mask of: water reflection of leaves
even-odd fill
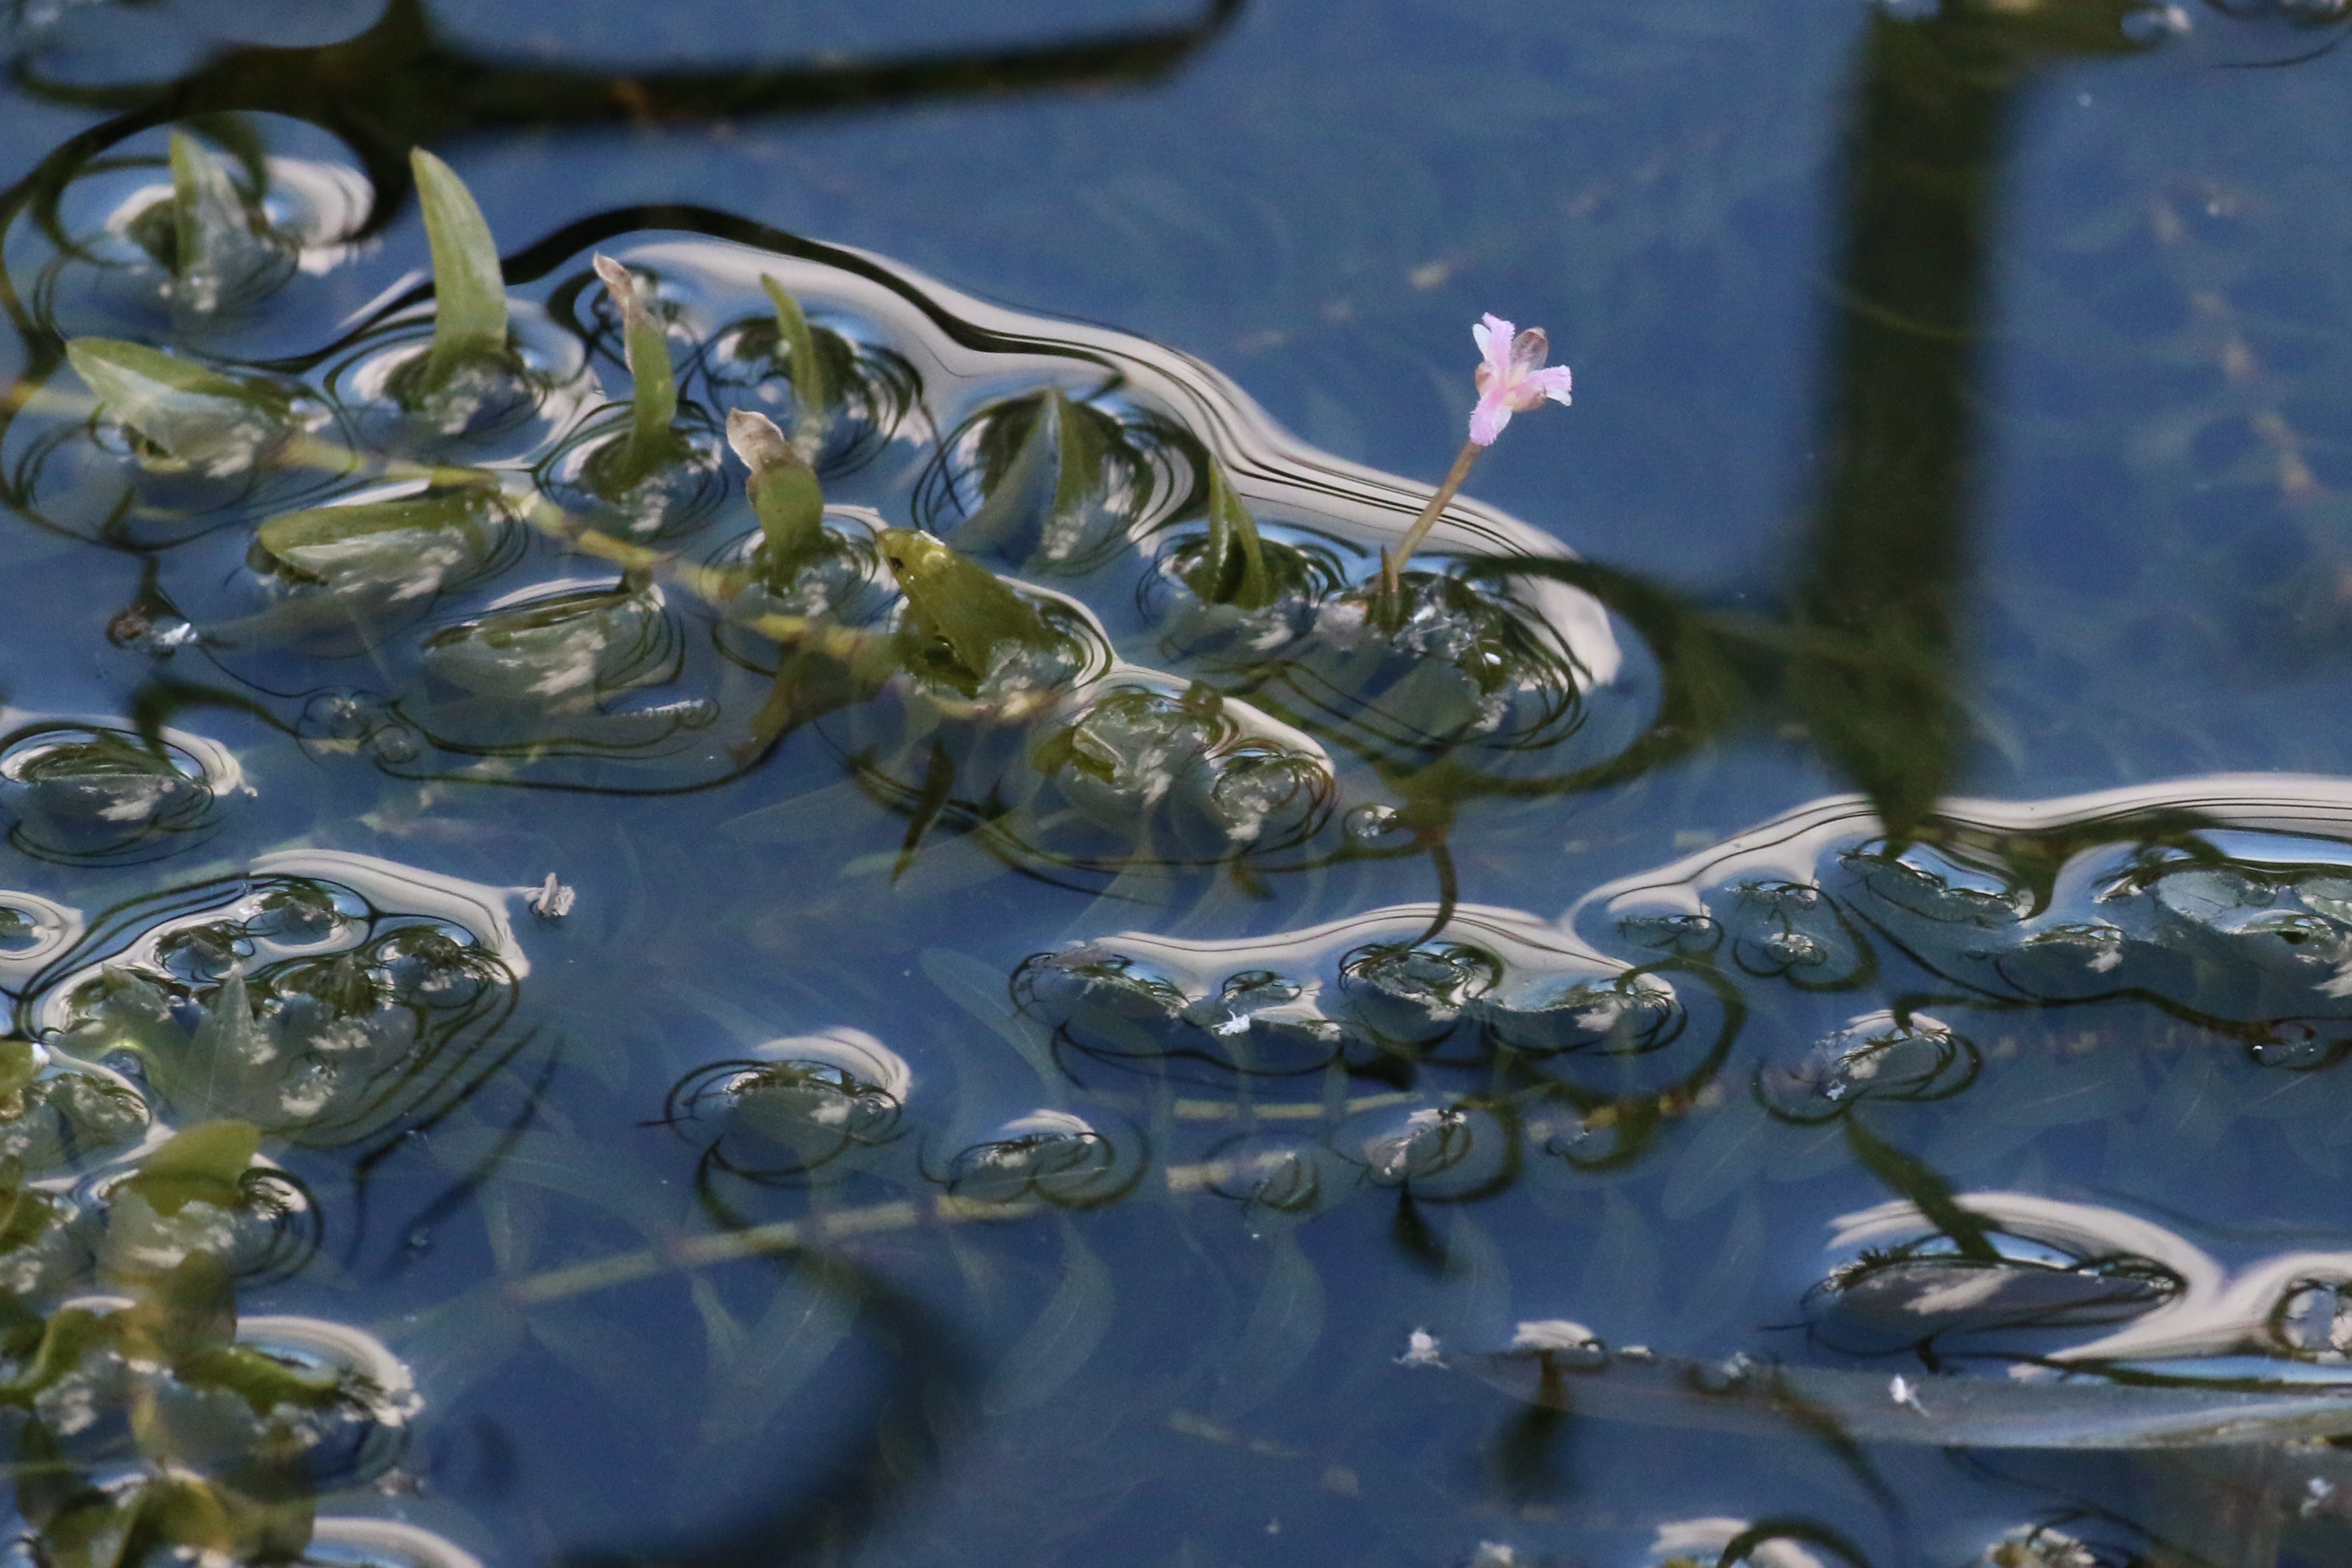
[[[21,89],[47,101],[116,111],[97,132],[69,140],[16,195],[46,217],[58,188],[79,165],[134,132],[169,120],[246,111],[284,114],[322,126],[347,139],[376,187],[376,205],[359,233],[372,233],[390,221],[410,184],[409,150],[495,127],[572,126],[834,112],[940,98],[1154,78],[1171,71],[1232,24],[1246,0],[1210,0],[1194,21],[1066,43],[840,64],[764,63],[726,70],[581,72],[478,56],[442,40],[422,0],[392,0],[371,27],[346,41],[307,48],[230,47],[175,81],[116,86],[48,79],[28,61],[17,61],[12,75]]]

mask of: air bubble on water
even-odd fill
[[[1827,961],[1827,949],[1817,939],[1801,932],[1785,931],[1769,934],[1759,943],[1764,952],[1775,962],[1790,967],[1816,967]]]
[[[378,763],[395,765],[410,763],[422,754],[423,743],[416,731],[408,726],[397,724],[385,724],[369,734],[363,742],[363,750]]]
[[[1349,839],[1358,843],[1371,843],[1398,833],[1402,829],[1402,815],[1395,807],[1379,804],[1365,804],[1350,808],[1344,819],[1344,831]]]
[[[1360,1145],[1360,1158],[1371,1181],[1381,1185],[1399,1185],[1439,1173],[1460,1163],[1469,1152],[1472,1134],[1464,1111],[1448,1107],[1414,1110],[1396,1124],[1368,1134]]]

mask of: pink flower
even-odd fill
[[[1543,366],[1549,349],[1547,334],[1538,327],[1514,333],[1513,324],[1488,313],[1471,331],[1484,358],[1475,375],[1480,396],[1469,422],[1469,440],[1482,447],[1494,443],[1515,412],[1532,410],[1547,397],[1564,405],[1570,404],[1571,374],[1569,366]]]

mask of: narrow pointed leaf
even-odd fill
[[[235,251],[250,247],[254,237],[251,218],[223,163],[194,138],[174,131],[170,142],[170,162],[173,188],[173,209],[174,236],[173,273],[183,283],[210,284],[216,295],[219,278],[236,262]],[[208,298],[190,301],[204,306],[212,302]]]
[[[213,477],[225,477],[247,468],[285,433],[289,403],[283,394],[267,385],[235,380],[190,361],[146,346],[116,340],[86,337],[71,340],[65,348],[69,363],[107,411],[168,458]]]
[[[431,253],[436,300],[434,340],[425,364],[423,391],[436,390],[457,370],[507,353],[508,302],[496,244],[481,211],[456,173],[432,153],[416,148],[410,157]]]
[[[382,583],[397,586],[396,598],[416,597],[436,591],[447,578],[478,567],[495,552],[505,517],[494,485],[457,484],[385,500],[309,509],[271,517],[257,531],[258,544],[268,556],[302,577],[337,584]]]
[[[619,312],[623,328],[625,357],[633,380],[633,445],[636,451],[629,467],[642,478],[671,444],[671,427],[677,404],[675,373],[665,332],[646,307],[641,287],[626,267],[601,254],[593,259],[595,270],[607,288]]]
[[[774,310],[781,342],[785,349],[795,404],[797,435],[812,446],[820,439],[831,420],[835,394],[816,349],[813,332],[797,300],[772,276],[763,275],[761,280]]]
[[[1064,442],[1069,426],[1067,401],[1057,389],[1048,390],[1011,461],[993,477],[980,505],[955,532],[961,548],[967,552],[1000,552],[1013,557],[1028,553],[1028,541],[1044,530],[1059,511],[1067,485]]]
[[[1209,537],[1203,558],[1188,575],[1187,584],[1204,603],[1228,604],[1244,610],[1260,609],[1274,602],[1279,591],[1266,565],[1263,546],[1254,518],[1234,490],[1221,464],[1212,458],[1209,468],[1211,495],[1208,513]]]
[[[1049,393],[1050,414],[1056,426],[1056,445],[1061,458],[1051,514],[1056,520],[1083,513],[1102,491],[1110,443],[1101,421],[1087,417],[1057,387]]]

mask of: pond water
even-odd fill
[[[11,1558],[43,1566],[1017,1563],[2105,1568],[2326,1564],[2352,1544],[2352,14],[2335,0],[1213,0],[436,7],[420,0],[18,0],[0,98],[0,1418],[12,1446]],[[1544,327],[1577,401],[1520,412],[1391,584],[1381,574],[1461,443],[1483,311]]]

